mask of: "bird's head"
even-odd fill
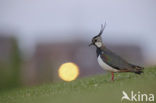
[[[106,26],[106,22],[104,26],[103,25],[102,23],[101,28],[101,29],[98,35],[93,37],[92,40],[92,41],[89,45],[89,46],[94,45],[99,48],[102,46],[102,37],[101,36]]]

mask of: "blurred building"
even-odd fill
[[[96,53],[96,49],[93,47],[89,47],[87,42],[81,41],[74,41],[76,42],[72,42],[52,43],[41,43],[37,45],[36,50],[32,59],[32,60],[29,61],[27,67],[24,72],[25,76],[25,80],[27,84],[32,84],[32,86],[35,82],[37,84],[41,83],[48,82],[58,81],[59,79],[57,72],[60,65],[66,62],[72,62],[76,63],[79,67],[80,71],[80,73],[79,77],[83,77],[86,76],[100,73],[104,73],[104,72],[99,66],[97,62]],[[144,64],[144,58],[142,54],[142,51],[140,47],[136,45],[123,45],[125,44],[120,45],[114,44],[115,45],[106,44],[109,49],[110,49],[124,58],[132,63],[140,65]]]

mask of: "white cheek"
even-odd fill
[[[101,47],[102,45],[102,43],[101,42],[97,42],[94,44],[98,47]]]

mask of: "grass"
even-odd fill
[[[136,94],[139,91],[144,94],[148,94],[152,93],[152,94],[156,95],[156,68],[147,68],[144,70],[144,74],[140,75],[138,75],[131,73],[121,73],[115,74],[115,80],[113,83],[111,80],[111,76],[109,73],[105,75],[99,75],[85,78],[76,80],[72,82],[63,82],[52,84],[47,84],[45,85],[28,88],[19,88],[12,90],[0,92],[0,103],[96,103],[94,102],[101,103],[120,103],[121,101],[122,94],[123,89],[129,96],[132,89]],[[124,100],[122,101],[123,103],[127,103],[130,101]]]

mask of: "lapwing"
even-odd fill
[[[96,48],[97,60],[102,69],[103,69],[112,73],[112,80],[114,80],[114,73],[125,72],[132,72],[138,74],[139,74],[143,73],[143,69],[145,68],[135,65],[134,65],[130,63],[129,63],[125,60],[110,50],[104,45],[102,41],[102,37],[101,36],[106,26],[106,22],[104,26],[102,25],[101,24],[101,29],[98,35],[92,38],[92,41],[90,45],[89,46],[93,45],[97,47]]]

